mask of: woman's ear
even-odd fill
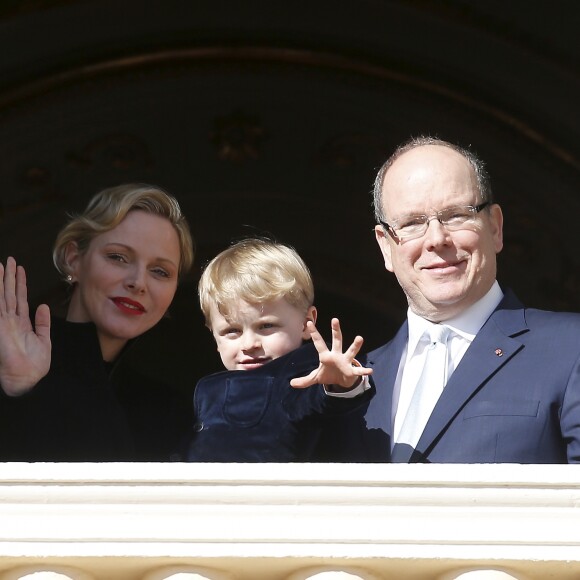
[[[66,246],[64,252],[64,259],[68,276],[70,276],[70,283],[76,282],[78,279],[78,272],[80,265],[80,259],[81,255],[78,246],[77,242],[71,240]]]

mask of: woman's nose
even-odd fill
[[[146,279],[144,270],[140,268],[136,267],[129,272],[127,277],[125,281],[125,286],[132,291],[141,293],[145,290],[146,286],[145,281]]]

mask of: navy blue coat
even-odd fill
[[[187,455],[187,461],[222,462],[277,462],[310,461],[319,436],[326,415],[349,413],[373,396],[371,390],[355,398],[340,398],[328,396],[320,384],[304,389],[296,389],[290,386],[290,379],[307,374],[319,365],[318,353],[310,341],[301,347],[257,369],[246,371],[225,371],[213,374],[200,380],[194,393],[194,410],[196,422]]]
[[[430,417],[415,451],[409,447],[403,461],[414,462],[463,463],[580,463],[580,314],[558,313],[525,308],[509,290],[500,304],[481,329],[448,382]],[[406,322],[391,342],[361,358],[362,363],[373,368],[376,396],[354,414],[332,426],[325,434],[319,452],[319,458],[328,461],[391,462],[391,421],[393,389],[399,364],[409,334]]]

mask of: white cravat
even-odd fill
[[[409,407],[397,438],[397,443],[405,443],[415,448],[434,407],[442,392],[447,380],[448,355],[447,342],[451,329],[441,324],[430,324],[425,334],[428,334],[430,345],[425,349],[423,370],[414,391]]]

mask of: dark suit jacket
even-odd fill
[[[453,463],[553,463],[580,462],[580,314],[558,313],[525,308],[509,290],[500,304],[481,329],[451,377],[435,407],[415,450],[393,449],[393,455],[400,455],[395,461]],[[372,377],[376,387],[376,396],[346,422],[334,422],[328,426],[319,457],[327,461],[389,462],[393,460],[390,451],[392,430],[391,419],[393,389],[401,356],[407,340],[408,330],[406,322],[391,342],[370,353],[360,362],[374,369]]]
[[[276,462],[309,461],[318,441],[323,417],[327,415],[348,413],[367,401],[372,395],[372,389],[355,398],[338,398],[327,395],[321,384],[304,389],[296,389],[290,386],[290,379],[307,374],[319,365],[319,356],[313,344],[309,342],[301,347],[257,369],[246,371],[223,371],[201,379],[197,385],[194,396],[194,410],[196,418],[193,435],[186,454],[186,460],[210,462]]]

